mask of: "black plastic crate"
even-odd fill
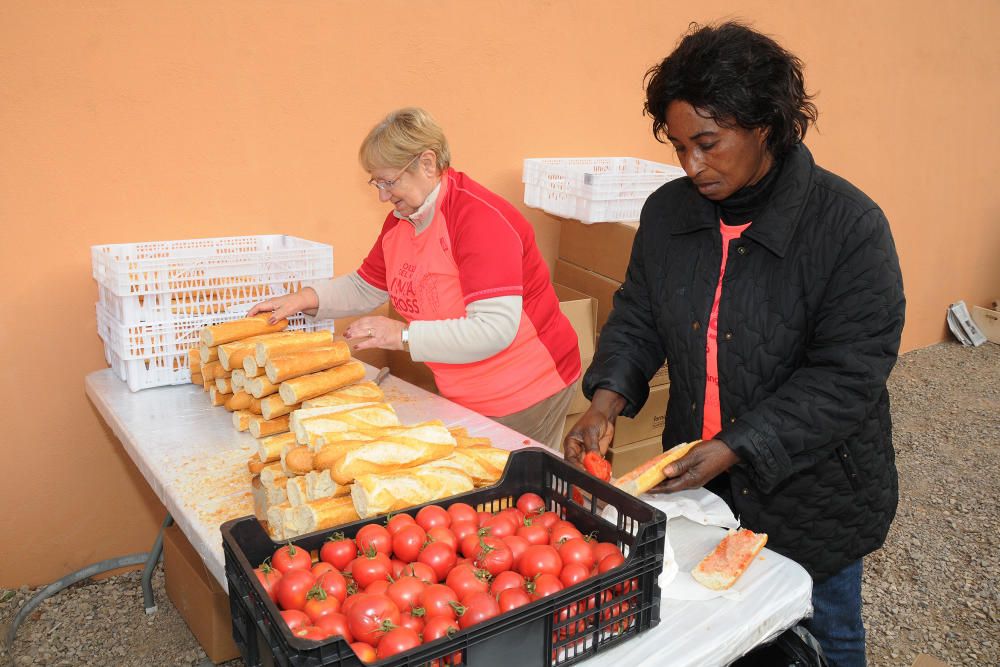
[[[377,663],[381,667],[453,666],[496,667],[560,666],[573,664],[630,638],[659,623],[661,595],[657,579],[662,569],[666,515],[636,498],[575,469],[544,448],[528,448],[513,452],[499,484],[428,504],[468,503],[479,510],[493,512],[514,505],[521,493],[536,492],[546,501],[546,507],[575,524],[583,534],[594,533],[600,541],[616,543],[626,555],[625,565],[455,634]],[[282,544],[273,542],[253,515],[221,525],[235,641],[248,667],[275,665],[297,667],[332,666],[359,667],[363,664],[344,640],[336,636],[318,642],[293,636],[252,571]],[[311,551],[318,550],[333,531],[353,538],[363,525],[385,522],[382,516],[295,538],[294,544]],[[619,515],[615,525],[599,516],[605,505],[614,505]],[[414,516],[423,505],[405,510]]]

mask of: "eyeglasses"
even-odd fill
[[[421,155],[417,154],[400,170],[392,180],[379,180],[372,177],[368,182],[368,184],[383,192],[391,189],[398,183],[402,176],[413,162]]]

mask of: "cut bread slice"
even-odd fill
[[[716,547],[695,568],[691,573],[695,580],[708,588],[715,590],[724,590],[730,588],[746,570],[767,542],[767,534],[758,534],[746,529],[730,530],[730,531]]]

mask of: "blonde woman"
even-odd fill
[[[274,320],[300,312],[323,318],[347,317],[369,312],[389,300],[406,322],[370,315],[357,320],[344,332],[358,350],[373,348],[408,351],[414,360],[428,363],[442,396],[496,420],[558,451],[564,419],[581,371],[577,337],[561,310],[529,222],[510,203],[450,166],[450,150],[442,130],[426,110],[409,107],[392,112],[369,132],[359,149],[359,159],[381,201],[392,206],[375,243],[359,270],[256,305],[250,313],[272,311]]]

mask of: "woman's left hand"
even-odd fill
[[[347,329],[344,334],[345,339],[352,340],[358,339],[361,341],[351,346],[356,350],[379,348],[391,350],[403,350],[402,331],[408,325],[403,322],[382,316],[365,316],[353,322]]]
[[[687,455],[663,468],[668,480],[651,490],[653,492],[669,493],[687,489],[699,488],[741,460],[722,440],[710,440],[701,443],[691,449]]]

